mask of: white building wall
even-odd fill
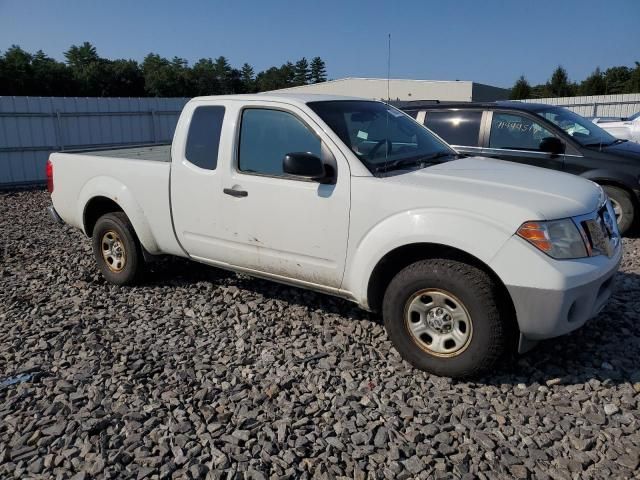
[[[473,82],[467,81],[443,81],[421,80],[390,79],[388,87],[386,79],[360,78],[346,78],[321,83],[283,89],[276,91],[285,92],[312,93],[354,96],[372,99],[387,99],[404,101],[419,100],[464,101],[472,101],[473,89]]]

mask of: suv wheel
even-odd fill
[[[404,359],[417,368],[439,375],[460,378],[474,376],[491,368],[504,352],[507,336],[506,320],[500,314],[498,289],[490,277],[480,269],[462,262],[448,259],[433,259],[420,261],[410,265],[396,275],[386,290],[383,302],[383,317],[388,334],[396,349]]]
[[[626,191],[618,187],[608,185],[604,185],[603,188],[611,201],[615,212],[619,230],[622,235],[628,232],[634,222],[635,214],[634,204],[630,194]]]

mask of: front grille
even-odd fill
[[[594,216],[581,222],[587,236],[592,251],[591,255],[604,255],[611,257],[615,252],[619,244],[620,240],[614,213],[608,202],[600,208]]]

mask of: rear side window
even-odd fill
[[[283,176],[283,161],[286,154],[297,152],[306,152],[321,157],[321,141],[310,129],[296,117],[289,113],[277,110],[252,108],[243,110],[241,125],[238,166],[241,171],[273,176]]]
[[[221,132],[225,108],[221,106],[204,106],[199,107],[194,110],[188,132],[185,157],[191,163],[201,168],[211,170],[215,170],[217,165],[218,152]]]
[[[467,146],[478,146],[481,121],[482,115],[482,111],[466,111],[450,111],[442,112],[434,111],[428,112],[426,117],[425,126],[443,138],[446,142],[452,145]]]

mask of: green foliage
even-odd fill
[[[621,94],[627,92],[627,83],[631,76],[631,68],[624,66],[620,66],[616,67],[611,67],[604,72],[605,86],[605,94]],[[629,92],[632,93],[631,89]]]
[[[326,81],[327,79],[325,62],[319,57],[314,57],[311,62],[310,71],[311,83],[320,83]]]
[[[517,96],[518,100],[522,98],[567,97],[582,95],[600,95],[609,94],[640,93],[640,62],[635,62],[635,67],[620,66],[612,67],[603,72],[598,68],[584,80],[578,84],[570,82],[566,70],[560,66],[555,69],[549,81],[544,84],[532,86],[528,97]],[[510,97],[516,99],[514,91],[523,76],[515,84]]]
[[[588,96],[589,95],[602,95],[606,94],[606,81],[599,67],[597,67],[595,71],[581,83],[578,90],[580,95]]]
[[[243,89],[243,93],[254,93],[256,90],[256,86],[255,75],[253,67],[247,63],[244,63],[240,71],[240,78],[242,83]]]
[[[518,100],[530,98],[532,89],[529,83],[523,75],[521,75],[512,88],[510,92],[510,99],[514,100]]]
[[[309,83],[311,79],[311,74],[309,64],[306,58],[304,57],[295,63],[294,70],[294,76],[293,81],[295,85],[305,85]]]
[[[190,67],[185,59],[178,57],[168,59],[154,53],[148,54],[141,64],[133,60],[121,59],[111,60],[100,57],[95,47],[88,42],[78,45],[72,45],[64,54],[66,62],[59,62],[47,56],[41,51],[31,54],[14,45],[4,52],[0,52],[0,95],[81,96],[114,96],[129,97],[148,96],[181,97],[241,93],[251,93],[288,87],[326,80],[325,64],[320,57],[315,57],[310,64],[305,57],[294,63],[288,62],[278,67],[272,67],[256,74],[252,66],[246,63],[239,69],[234,68],[226,57],[201,58]]]
[[[635,63],[635,67],[630,73],[630,77],[626,83],[626,92],[632,93],[636,92],[640,92],[640,63],[636,61]]]
[[[567,97],[575,95],[576,91],[576,86],[570,83],[567,72],[562,66],[558,66],[554,71],[550,79],[546,85],[546,90],[549,97]]]

